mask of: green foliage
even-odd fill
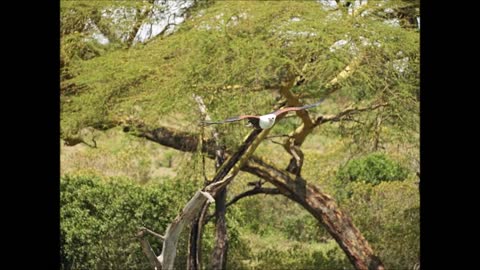
[[[369,183],[376,185],[383,181],[403,180],[407,177],[408,173],[407,169],[403,167],[398,163],[390,159],[384,153],[373,153],[363,157],[351,160],[341,167],[337,174],[338,178],[343,181],[359,181]]]
[[[329,234],[324,228],[309,212],[299,210],[297,215],[280,216],[284,217],[284,221],[283,226],[279,228],[286,238],[292,240],[302,242],[311,243],[315,243],[322,242],[326,239],[330,238]]]
[[[270,197],[256,196],[249,198],[245,198],[228,208],[227,216],[229,224],[241,233],[238,243],[240,249],[229,249],[229,267],[233,269],[350,269],[351,267],[344,253],[329,235],[319,222],[301,207],[280,196]]]
[[[161,184],[154,184],[141,186],[126,178],[118,178],[102,179],[96,176],[80,175],[66,175],[61,178],[60,186],[61,194],[60,202],[61,208],[61,263],[62,269],[146,269],[150,267],[135,235],[139,226],[145,226],[162,233],[183,207],[196,188],[195,183],[186,181],[166,181]],[[148,238],[155,251],[159,253],[161,247],[159,239]],[[184,261],[185,252],[180,250],[179,260]]]
[[[388,101],[393,105],[382,111],[385,124],[396,126],[403,134],[418,129],[418,105],[414,97],[419,85],[418,73],[419,49],[418,33],[398,27],[392,27],[367,16],[354,18],[355,22],[344,19],[334,19],[315,2],[228,2],[218,1],[204,10],[196,10],[174,35],[153,41],[144,46],[115,52],[87,61],[76,64],[71,67],[75,77],[67,80],[84,88],[78,95],[62,99],[62,134],[73,134],[83,127],[122,121],[130,117],[140,120],[146,124],[154,124],[171,118],[184,129],[195,131],[198,112],[191,95],[195,93],[202,96],[213,119],[220,119],[240,114],[263,113],[271,111],[276,97],[263,89],[277,89],[280,81],[286,77],[302,73],[306,80],[304,84],[294,89],[295,93],[301,94],[304,102],[313,102],[325,94],[325,84],[340,73],[356,56],[352,51],[352,45],[366,55],[354,74],[340,83],[341,90],[331,97],[340,108],[349,101],[367,104],[376,101]],[[376,119],[367,116],[365,126],[352,121],[345,124],[343,129],[346,136],[362,132],[358,137],[365,138],[373,131],[370,124]],[[240,123],[219,127],[225,134],[227,142],[237,141],[244,136],[245,130]],[[408,57],[408,66],[402,73],[395,68],[394,62]],[[333,51],[329,48],[339,39],[346,39],[350,43]],[[361,46],[366,41],[372,43],[377,42],[380,46]],[[134,111],[133,107],[139,107],[142,111]],[[296,17],[301,21],[291,21]]]
[[[409,180],[402,182],[383,182],[377,185],[367,184],[357,182],[352,184],[353,196],[342,205],[351,214],[354,223],[362,233],[372,246],[372,247],[384,263],[386,268],[393,269],[411,269],[415,263],[419,261],[420,236],[419,213],[420,202],[419,197],[418,186]]]

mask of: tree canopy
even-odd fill
[[[347,16],[339,11],[325,11],[315,2],[296,2],[242,1],[226,2],[218,1],[205,11],[196,13],[173,35],[126,50],[119,50],[88,61],[77,62],[68,67],[73,78],[61,82],[72,87],[62,89],[62,135],[74,134],[84,127],[107,127],[121,123],[129,117],[140,119],[147,124],[155,124],[163,119],[175,119],[186,128],[194,128],[198,118],[198,110],[193,105],[191,93],[203,96],[212,118],[222,119],[243,113],[266,113],[272,109],[280,81],[290,76],[302,75],[305,81],[291,90],[307,103],[329,95],[327,103],[333,103],[337,106],[351,102],[358,104],[370,104],[376,102],[388,102],[392,105],[379,113],[384,125],[400,132],[418,132],[419,108],[418,104],[419,74],[419,34],[415,29],[391,26],[375,16]],[[364,125],[353,122],[344,125],[341,130],[355,132],[371,126],[376,119],[369,117]],[[331,87],[332,81],[353,62],[352,74]],[[225,134],[232,134],[233,129],[240,129],[238,124]],[[327,112],[328,104],[318,110]],[[384,3],[397,6],[404,2]]]

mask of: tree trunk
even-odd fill
[[[219,192],[216,198],[215,203],[215,213],[216,223],[215,230],[216,234],[215,241],[215,246],[212,255],[211,265],[211,269],[219,270],[220,269],[226,269],[226,260],[228,248],[228,242],[226,222],[225,216],[226,210],[226,200],[227,188],[225,188]]]
[[[265,163],[258,159],[248,162],[243,169],[268,181],[277,187],[281,193],[300,204],[316,218],[327,230],[340,246],[356,269],[363,270],[383,270],[384,266],[378,257],[374,255],[373,251],[369,244],[359,231],[353,224],[350,217],[341,211],[335,201],[329,196],[323,193],[314,186],[306,183],[305,179],[299,178],[292,180],[289,175]]]
[[[190,231],[189,242],[188,247],[189,245],[189,251],[187,261],[187,269],[192,270],[201,270],[201,244],[204,221],[205,215],[208,208],[208,204],[205,204],[202,208],[202,210],[196,219],[192,222]]]

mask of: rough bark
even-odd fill
[[[304,155],[301,149],[301,146],[307,137],[317,125],[310,117],[308,110],[302,110],[300,111],[296,111],[296,115],[302,120],[302,124],[289,134],[288,137],[283,144],[284,149],[292,156],[286,169],[286,171],[296,175],[297,177],[301,177],[301,171],[304,160]],[[364,58],[365,53],[363,52],[357,56],[341,71],[325,85],[326,90],[326,95],[329,95],[341,88],[338,83],[348,78],[355,70]],[[301,76],[293,76],[289,84],[280,88],[280,94],[285,97],[289,106],[303,106],[299,99],[299,96],[291,92],[292,86],[302,82],[306,79]],[[308,62],[302,67],[302,74],[308,68],[309,64]]]
[[[210,269],[226,269],[226,258],[228,250],[228,242],[226,222],[225,216],[226,212],[226,199],[227,189],[225,188],[219,192],[216,198],[215,209],[215,245],[212,254],[211,261],[211,265]]]
[[[274,185],[283,193],[288,194],[288,196],[301,205],[315,217],[327,230],[340,246],[356,269],[381,270],[385,268],[379,258],[374,254],[372,249],[369,244],[359,231],[353,224],[350,217],[340,210],[338,206],[332,198],[314,186],[301,179],[292,179],[289,175],[258,159],[248,162],[243,169],[268,181]]]

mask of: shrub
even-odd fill
[[[103,179],[95,176],[81,175],[66,175],[60,180],[61,196],[61,269],[146,269],[150,267],[135,235],[138,230],[137,227],[143,225],[161,233],[163,233],[167,226],[179,212],[196,189],[194,183],[183,181],[165,181],[161,184],[140,185],[131,180],[124,178],[113,178]],[[161,247],[160,240],[153,238],[148,238],[153,248],[159,254]],[[179,249],[178,262],[185,261],[185,249]]]
[[[418,188],[412,181],[392,182],[384,182],[378,185],[359,183],[352,183],[353,194],[351,198],[345,203],[344,207],[352,217],[354,223],[362,233],[372,246],[373,249],[385,265],[386,269],[412,269],[413,265],[418,262],[420,238],[419,213],[420,202]]]
[[[352,160],[340,168],[336,176],[342,181],[359,181],[369,183],[376,185],[383,181],[388,181],[403,180],[407,177],[408,173],[407,169],[403,167],[398,163],[390,159],[386,155],[379,153],[374,153],[363,157]]]

